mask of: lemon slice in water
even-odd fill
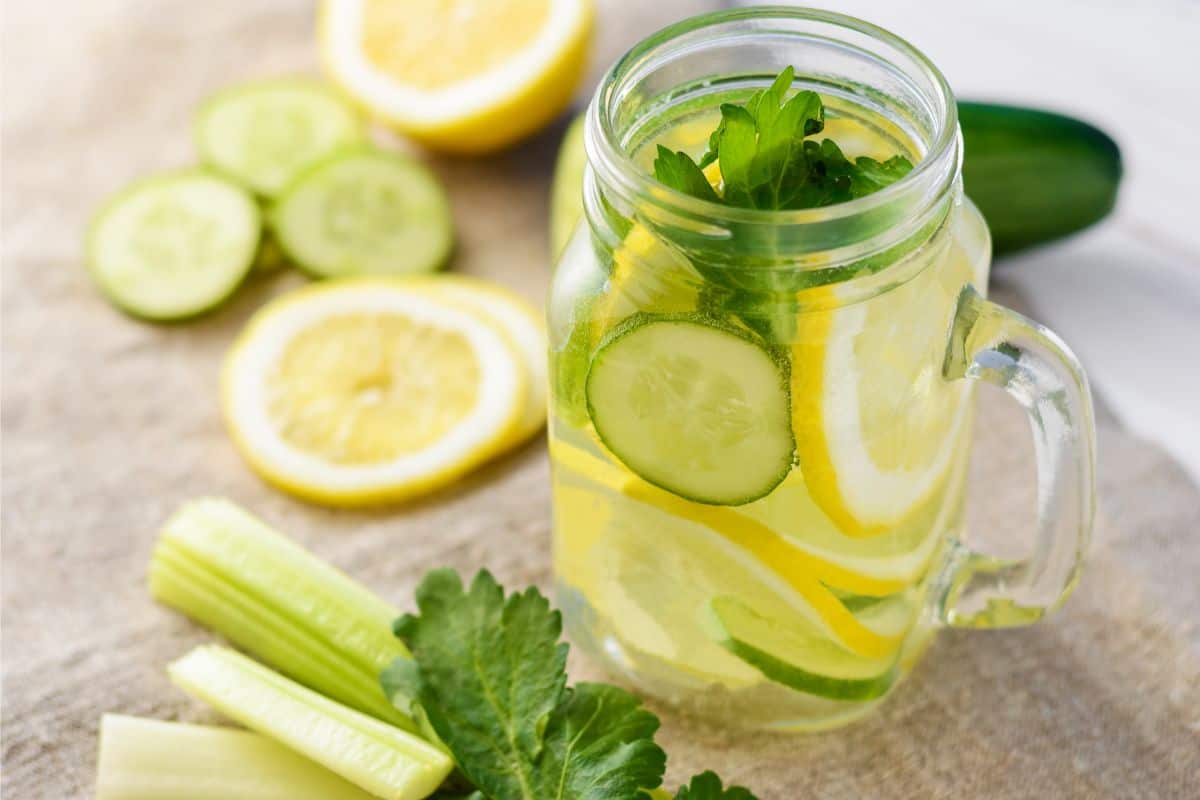
[[[512,435],[524,414],[528,379],[520,357],[504,333],[487,320],[395,280],[362,279],[323,283],[294,292],[262,308],[236,342],[227,359],[223,377],[223,414],[236,444],[253,469],[271,484],[309,500],[336,505],[355,505],[393,501],[446,484],[494,454]]]
[[[864,611],[852,611],[816,577],[847,573],[831,563],[818,564],[763,525],[740,525],[734,515],[715,514],[726,510],[689,502],[625,472],[584,448],[556,440],[552,446],[558,486],[582,479],[597,489],[557,490],[558,512],[574,532],[560,541],[557,555],[575,579],[588,584],[577,587],[589,597],[601,598],[599,612],[611,619],[636,648],[695,672],[712,672],[740,683],[742,671],[712,667],[728,658],[698,626],[703,606],[713,597],[732,594],[771,619],[802,619],[847,651],[873,658],[886,657],[897,650],[918,609],[909,593],[897,594]],[[575,536],[579,518],[594,526],[600,519],[603,510],[603,531]],[[659,620],[654,626],[636,621]]]
[[[877,536],[896,527],[931,503],[939,502],[955,462],[970,410],[967,384],[946,382],[940,371],[959,291],[973,278],[969,261],[960,249],[949,244],[943,231],[940,254],[935,242],[912,257],[935,260],[908,282],[863,302],[800,314],[797,324],[797,341],[793,348],[792,393],[793,425],[804,482],[814,501],[845,535],[855,537]],[[837,286],[823,289],[831,306],[837,302]]]
[[[327,71],[349,94],[378,116],[409,135],[439,149],[463,152],[482,152],[499,148],[535,131],[553,119],[569,102],[585,68],[593,17],[592,0],[324,0],[319,27],[320,48]]]

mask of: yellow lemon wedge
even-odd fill
[[[792,390],[793,429],[804,482],[811,497],[846,537],[874,537],[895,529],[916,514],[930,513],[941,500],[965,443],[970,407],[967,384],[947,382],[941,375],[941,366],[959,292],[972,278],[971,264],[960,248],[947,241],[943,231],[940,253],[935,243],[912,257],[934,260],[910,281],[870,299],[839,307],[836,285],[814,291],[825,293],[825,308],[800,315],[793,353]]]
[[[321,283],[288,294],[259,310],[235,343],[225,362],[222,387],[224,416],[234,442],[251,467],[269,483],[305,499],[329,505],[352,506],[397,501],[445,485],[495,454],[513,435],[525,411],[528,380],[522,358],[505,332],[487,319],[407,285],[404,279],[354,279]]]
[[[568,105],[585,69],[594,13],[591,0],[325,0],[321,8],[318,37],[323,63],[333,80],[378,118],[433,148],[451,152],[478,153],[499,149],[542,128]]]

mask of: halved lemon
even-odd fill
[[[403,279],[354,279],[317,284],[286,295],[259,310],[228,354],[223,376],[223,412],[236,446],[256,472],[274,486],[314,502],[345,506],[396,501],[444,485],[493,455],[517,427],[525,410],[526,380],[522,359],[503,332],[486,319],[406,285]]]
[[[411,279],[414,287],[431,293],[440,300],[458,306],[487,320],[506,334],[519,354],[526,372],[528,387],[525,406],[519,421],[506,445],[516,445],[541,429],[546,419],[548,386],[547,337],[543,316],[524,299],[508,289],[486,281],[459,275],[440,275],[433,277]]]
[[[943,230],[940,239],[912,256],[934,261],[906,283],[867,300],[838,307],[838,286],[813,291],[826,294],[824,308],[799,315],[792,373],[793,425],[804,482],[813,500],[847,537],[872,537],[891,531],[915,514],[935,511],[957,462],[971,406],[966,382],[948,382],[942,377],[941,366],[959,292],[973,277],[970,261]]]
[[[366,108],[401,131],[439,150],[476,153],[498,149],[538,130],[567,106],[584,72],[593,21],[592,0],[324,0],[319,23],[319,43],[325,67],[333,79]]]

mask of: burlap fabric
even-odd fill
[[[261,485],[234,454],[219,421],[216,388],[219,360],[246,317],[267,298],[300,282],[292,274],[258,279],[220,313],[184,326],[150,326],[117,315],[93,290],[80,263],[81,237],[90,209],[132,175],[190,162],[189,119],[200,97],[231,80],[315,69],[311,3],[282,0],[200,3],[185,0],[81,2],[6,4],[3,52],[3,792],[11,800],[91,796],[98,716],[107,710],[173,719],[213,719],[168,683],[162,666],[208,635],[148,599],[143,573],[158,524],[183,500],[201,494],[230,495],[403,607],[423,570],[446,563],[470,572],[485,564],[509,585],[550,582],[546,447],[537,441],[437,496],[385,513],[337,513],[304,506]],[[947,632],[901,692],[874,717],[842,731],[805,737],[750,735],[704,726],[665,711],[663,737],[673,781],[705,767],[753,787],[764,800],[819,798],[1188,798],[1200,794],[1200,545],[1200,494],[1160,451],[1123,433],[1101,414],[1101,518],[1089,569],[1077,594],[1059,616],[1034,629],[1003,633]],[[451,192],[461,241],[453,268],[498,279],[539,301],[550,275],[545,238],[547,180],[561,125],[510,153],[492,159],[431,161]],[[974,531],[999,543],[1020,539],[1031,517],[1031,465],[1021,416],[1000,399],[983,398],[972,494]],[[694,2],[605,3],[597,61],[607,61],[641,33],[702,6]]]

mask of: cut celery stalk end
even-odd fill
[[[271,738],[318,763],[357,786],[385,800],[420,800],[432,794],[449,774],[454,764],[445,753],[414,735],[324,697],[230,649],[214,646],[198,647],[168,667],[169,676],[180,688],[240,723]]]
[[[371,794],[266,737],[248,731],[107,714],[102,717],[95,800],[230,800],[374,800]]]
[[[231,642],[307,686],[356,709],[414,731],[413,719],[395,708],[379,686],[379,675],[395,658],[409,655],[403,644],[392,635],[391,626],[398,610],[330,565],[325,563],[236,505],[221,499],[202,499],[187,504],[165,524],[151,562],[150,591],[158,600],[179,610],[228,638]]]

